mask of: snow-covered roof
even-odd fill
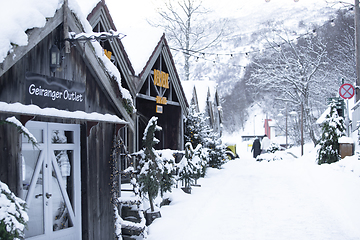
[[[92,112],[94,113],[87,113],[82,111],[78,111],[72,112],[64,110],[60,110],[53,108],[45,108],[43,109],[35,105],[24,105],[20,103],[10,103],[0,102],[0,112],[11,114],[16,114],[33,115],[47,117],[57,117],[61,118],[74,119],[88,121],[97,121],[113,123],[120,124],[127,124],[127,122],[119,118],[118,116],[109,114],[103,114]]]
[[[159,28],[151,27],[145,18],[152,18],[148,14],[152,13],[154,8],[152,1],[125,1],[121,3],[117,0],[108,0],[106,3],[113,18],[117,30],[126,35],[126,37],[121,40],[127,54],[129,58],[136,75],[138,76],[142,72],[163,34],[163,30]],[[145,8],[147,12],[143,12]]]
[[[135,75],[139,75],[143,70],[152,54],[163,34],[163,32],[155,29],[154,31],[148,32],[148,28],[143,29],[139,29],[136,31],[129,33],[125,33],[126,37],[121,40],[123,44],[126,52],[130,60],[135,72]]]
[[[2,63],[10,50],[11,52],[14,46],[24,46],[28,44],[28,37],[25,31],[29,29],[45,27],[46,22],[46,18],[53,17],[57,9],[61,7],[61,1],[57,0],[14,0],[10,1],[0,1],[0,63]]]
[[[57,10],[61,8],[64,0],[15,0],[13,1],[0,1],[0,22],[5,24],[0,24],[0,64],[4,61],[9,52],[13,51],[14,46],[26,46],[28,43],[28,37],[26,33],[28,29],[45,27],[46,19],[54,16]],[[101,0],[68,0],[68,7],[77,17],[80,21],[86,33],[93,33],[92,28],[86,17],[97,4]],[[97,55],[103,62],[107,71],[116,78],[123,97],[132,101],[132,98],[129,92],[121,86],[121,76],[116,66],[103,54],[103,50],[98,42],[92,42]]]
[[[195,86],[195,88],[198,99],[199,111],[203,113],[206,109],[207,99],[208,93],[210,93],[210,100],[213,101],[215,97],[217,89],[217,83],[214,81],[209,80],[205,80],[203,81],[183,81],[181,82],[188,102],[191,102],[191,100],[193,96],[193,90]]]
[[[317,124],[322,124],[325,120],[327,115],[330,114],[330,107],[328,107],[317,120],[316,123]]]
[[[354,143],[354,140],[352,138],[344,136],[343,136],[339,138],[338,141],[339,143],[343,143],[343,144],[347,143],[352,144]]]

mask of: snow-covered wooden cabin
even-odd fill
[[[222,134],[222,109],[220,100],[217,89],[217,85],[215,81],[205,80],[203,81],[182,81],[182,84],[185,91],[186,96],[188,100],[199,112],[204,113],[205,117],[208,117],[209,124],[212,129],[221,136]]]
[[[188,104],[169,48],[164,33],[159,39],[157,45],[153,46],[153,53],[145,59],[147,59],[145,66],[138,65],[145,60],[140,60],[134,57],[132,63],[136,62],[135,73],[134,85],[136,89],[135,102],[137,113],[137,145],[139,149],[142,147],[143,135],[146,125],[153,115],[158,117],[158,124],[162,129],[156,136],[160,141],[154,148],[161,149],[183,150],[184,146],[183,133],[184,135],[183,120],[187,113]]]
[[[75,0],[69,1],[69,5],[58,6],[58,1],[40,0],[35,5],[33,1],[24,1],[18,6],[13,6],[11,1],[0,1],[3,16],[0,31],[0,122],[0,180],[8,185],[15,194],[26,200],[30,219],[25,234],[26,239],[37,240],[43,239],[90,240],[114,239],[114,211],[111,202],[113,187],[111,179],[113,169],[112,154],[113,140],[115,136],[125,136],[127,131],[135,131],[135,124],[133,119],[131,94],[122,86],[131,73],[118,43],[110,44],[111,50],[116,54],[117,67],[104,53],[104,48],[110,51],[106,38],[118,34],[114,33],[102,35],[93,32],[101,21],[96,24],[96,18],[91,18],[93,26],[87,20]],[[25,126],[36,139],[39,145],[33,146],[16,128],[21,125]],[[100,37],[104,43],[103,47],[98,41],[87,41],[94,37]],[[69,40],[67,32],[74,32]],[[110,29],[104,25],[101,31]],[[102,6],[98,5],[98,11],[102,11]],[[100,12],[94,11],[93,16]]]

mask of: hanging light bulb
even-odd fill
[[[333,18],[330,23],[330,25],[334,27],[335,26],[335,22]]]
[[[294,0],[294,2],[299,2],[299,0]]]
[[[270,0],[265,0],[265,2],[270,2]]]
[[[313,35],[316,36],[317,36],[317,33],[315,29],[313,31]]]

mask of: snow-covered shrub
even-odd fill
[[[208,152],[207,156],[208,160],[208,166],[213,167],[211,168],[216,168],[220,169],[222,165],[228,161],[228,158],[226,154],[226,147],[225,145],[220,143],[220,140],[215,137],[211,137],[213,138],[209,138],[209,139],[206,146]]]
[[[24,230],[29,219],[28,217],[26,205],[25,201],[15,196],[15,194],[11,192],[6,184],[0,181],[0,240],[8,240],[19,239],[24,237]]]
[[[175,159],[173,155],[173,151],[169,149],[164,149],[166,150],[158,150],[156,151],[161,159],[162,163],[164,167],[164,170],[161,177],[160,184],[160,189],[161,197],[163,197],[164,193],[167,192],[171,192],[172,190],[173,185],[175,184],[173,174],[172,174],[175,168]]]
[[[196,167],[197,171],[196,179],[200,178],[205,176],[207,167],[207,149],[204,149],[202,145],[200,144],[194,149],[193,154],[194,154],[193,158],[193,161]]]
[[[195,105],[191,105],[189,108],[189,112],[187,117],[184,121],[185,128],[184,129],[184,137],[185,143],[189,142],[194,146],[198,146],[196,145],[200,144],[204,145],[204,140],[208,135],[210,129],[207,123],[207,119],[204,115],[203,113],[200,113],[196,111]]]
[[[185,154],[182,159],[177,165],[178,169],[179,169],[178,174],[178,178],[179,180],[183,180],[185,184],[185,188],[190,188],[193,183],[198,179],[203,176],[204,176],[206,167],[206,163],[203,159],[201,148],[203,148],[202,147],[200,143],[195,150],[193,148],[190,142],[189,142],[185,144]]]
[[[178,179],[184,181],[185,187],[186,188],[191,188],[191,184],[194,182],[194,177],[196,174],[196,170],[194,165],[192,162],[193,152],[191,148],[192,148],[191,143],[190,144],[189,142],[185,144],[185,154],[182,159],[177,165],[179,171],[178,172]]]
[[[262,154],[261,154],[256,157],[256,161],[263,162],[261,161],[265,161],[269,162],[274,161],[283,160],[282,157],[279,156],[274,153],[264,153]]]
[[[281,149],[278,143],[271,143],[271,145],[267,148],[267,152],[271,153],[275,153],[277,151],[281,150]]]
[[[319,165],[325,163],[331,163],[336,162],[340,160],[339,149],[339,141],[338,141],[340,137],[345,135],[345,130],[344,119],[338,116],[335,102],[330,103],[330,113],[326,117],[323,124],[322,129],[322,135],[319,143],[320,147],[318,153],[317,162]]]
[[[160,141],[155,138],[155,131],[159,131],[163,129],[157,125],[157,117],[152,117],[149,121],[144,133],[143,141],[144,141],[143,157],[139,163],[141,169],[138,178],[139,187],[142,194],[147,194],[150,204],[151,212],[154,212],[154,204],[153,202],[158,195],[160,188],[161,183],[161,178],[164,171],[162,161],[158,154],[153,147]]]

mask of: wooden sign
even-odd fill
[[[161,71],[159,70],[154,69],[154,85],[158,86],[169,89],[169,74]]]
[[[26,72],[26,87],[25,104],[34,104],[42,108],[50,107],[63,110],[76,111],[85,111],[85,84],[80,82],[71,81],[63,79]]]

